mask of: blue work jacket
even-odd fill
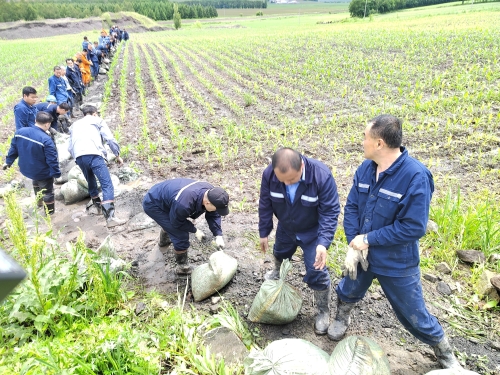
[[[204,213],[209,227],[214,236],[222,236],[221,221],[221,217],[216,211],[210,212],[206,211],[203,205],[203,197],[206,191],[215,187],[207,182],[183,178],[164,181],[153,186],[146,195],[145,200],[148,200],[164,211],[169,214],[170,222],[174,228],[187,232],[196,233],[195,225],[187,218],[196,219]]]
[[[53,118],[53,120],[51,124],[51,127],[57,130],[58,129],[58,125],[57,123],[59,114],[57,113],[57,109],[58,105],[56,104],[52,104],[48,102],[43,102],[35,105],[39,113],[41,111],[49,113]]]
[[[76,67],[73,69],[66,67],[66,76],[71,86],[76,92],[81,93],[82,89],[83,89],[83,85],[81,73],[78,67],[74,66]]]
[[[287,196],[286,185],[278,180],[271,165],[264,170],[262,178],[259,205],[259,234],[261,238],[268,237],[273,228],[273,213],[279,220],[278,225],[292,238],[299,237],[305,244],[316,240],[316,245],[322,245],[328,248],[333,240],[337,226],[340,208],[336,183],[329,168],[321,162],[310,158],[302,157],[304,164],[303,175],[295,194],[295,199],[291,203]]]
[[[82,43],[82,50],[86,50],[88,48],[88,44],[91,42],[87,41],[84,40]]]
[[[60,77],[56,77],[55,74],[48,79],[49,90],[49,94],[55,96],[57,101],[57,105],[68,101],[68,94],[65,81]]]
[[[6,160],[6,164],[12,165],[19,156],[18,164],[22,174],[30,179],[38,181],[48,179],[52,177],[57,178],[61,176],[59,167],[57,149],[52,139],[47,133],[37,126],[31,127],[24,127],[16,131],[15,135],[12,139],[11,144]]]
[[[24,127],[31,127],[35,126],[35,122],[37,110],[36,106],[29,106],[23,99],[14,106],[14,111],[16,131]]]
[[[419,240],[425,233],[434,185],[432,173],[421,163],[408,155],[408,151],[402,146],[402,153],[395,162],[376,179],[376,163],[370,160],[365,160],[355,173],[353,185],[348,196],[344,212],[344,227],[348,244],[358,234],[367,234],[369,245],[368,261],[372,272],[387,276],[401,277],[414,275],[419,272]]]

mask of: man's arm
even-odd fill
[[[61,176],[61,172],[59,166],[57,150],[55,147],[54,143],[52,140],[48,140],[44,142],[44,148],[45,158],[50,170],[50,173],[51,177],[55,178],[59,178]]]
[[[48,80],[49,90],[49,94],[55,96],[56,96],[56,93],[57,85],[54,79],[53,80],[51,76]]]
[[[214,236],[222,236],[221,221],[221,217],[216,211],[210,212],[207,211],[205,214],[205,218],[208,224],[210,229]]]
[[[102,121],[100,129],[100,133],[104,140],[106,141],[114,155],[118,157],[120,153],[120,148],[105,121]]]
[[[272,204],[270,196],[270,178],[272,170],[270,165],[264,171],[262,176],[260,192],[258,215],[259,215],[259,234],[260,238],[267,238],[271,232],[273,228],[273,213]]]
[[[17,142],[17,138],[14,136],[11,141],[11,145],[6,158],[6,164],[10,166],[14,163],[18,156]]]
[[[359,233],[359,214],[360,216],[358,204],[359,194],[357,189],[358,185],[358,176],[356,171],[353,181],[353,185],[348,195],[346,203],[344,210],[344,230],[348,245]]]
[[[336,183],[335,182],[333,177],[330,173],[323,185],[318,190],[318,200],[319,204],[318,209],[318,220],[319,224],[317,245],[321,245],[328,248],[333,240],[338,222],[338,217],[340,213],[340,207]]]
[[[196,228],[191,221],[187,220],[191,212],[190,208],[177,203],[170,211],[170,222],[174,228],[187,232],[196,233]]]
[[[28,109],[24,108],[17,108],[14,110],[15,122],[16,130],[18,130],[24,127],[26,127],[30,126],[28,121],[29,117]]]

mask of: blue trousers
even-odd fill
[[[76,158],[76,163],[82,171],[88,184],[88,189],[90,196],[94,198],[99,195],[97,186],[96,175],[100,182],[103,194],[103,202],[114,200],[114,189],[109,171],[104,158],[98,155],[83,155]]]
[[[436,318],[428,312],[423,296],[420,278],[420,272],[414,275],[405,277],[391,277],[372,273],[369,268],[366,272],[358,264],[358,275],[356,280],[352,280],[348,277],[344,277],[336,288],[337,295],[342,302],[353,303],[361,300],[372,283],[373,279],[377,278],[395,313],[397,318],[406,329],[414,336],[421,341],[429,345],[434,346],[441,342],[444,336],[444,331]]]
[[[316,241],[305,243],[299,239],[290,237],[279,225],[276,232],[276,239],[273,251],[274,255],[278,260],[289,259],[293,256],[297,249],[297,246],[300,246],[303,252],[306,274],[302,280],[313,290],[324,290],[328,288],[331,282],[327,267],[325,267],[321,270],[316,270],[313,265],[315,263],[316,251]]]
[[[91,70],[91,76],[96,77],[98,76],[99,72],[99,64],[97,62],[93,62],[93,65],[90,66]]]
[[[170,212],[164,210],[153,203],[149,198],[147,194],[143,201],[143,208],[145,213],[154,220],[157,224],[161,226],[164,231],[167,232],[174,246],[174,250],[179,251],[186,250],[190,247],[189,236],[189,232],[183,231],[173,227],[170,221]]]

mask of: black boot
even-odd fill
[[[330,285],[327,289],[320,291],[315,290],[314,294],[316,305],[318,309],[318,313],[315,320],[314,329],[315,333],[319,335],[324,335],[327,333],[329,325],[329,317],[330,311],[329,307],[330,297]]]
[[[55,203],[44,203],[45,207],[46,207],[45,210],[46,214],[51,215],[53,215],[55,211]]]
[[[159,241],[158,243],[159,247],[164,247],[169,245],[172,243],[167,232],[166,232],[162,229],[161,228],[160,234]]]
[[[337,313],[335,319],[329,327],[328,330],[328,338],[335,341],[340,341],[344,336],[347,330],[350,323],[350,313],[356,303],[347,303],[342,301],[338,299]]]
[[[38,186],[33,186],[34,194],[35,192],[35,197],[37,205],[39,208],[43,207],[43,202],[42,198],[40,198],[39,199],[38,194],[41,190]]]
[[[443,369],[461,369],[462,367],[456,358],[450,345],[446,337],[446,335],[441,342],[435,346],[432,347],[437,358],[439,362]]]
[[[265,273],[264,278],[266,280],[278,280],[280,276],[280,270],[282,262],[282,260],[277,259],[273,254],[274,267],[273,269]]]
[[[188,257],[187,250],[181,253],[175,252],[175,256],[177,265],[176,267],[176,271],[175,271],[177,275],[187,275],[191,274],[192,270],[192,269],[188,262]]]
[[[115,211],[114,202],[109,202],[111,203],[106,203],[102,204],[101,202],[102,212],[103,214],[106,219],[108,229],[117,226],[122,225],[126,223],[126,220],[121,220],[115,217]]]
[[[93,215],[98,215],[102,214],[101,200],[100,197],[95,197],[97,198],[91,198],[91,200],[87,203],[86,208],[87,213]]]

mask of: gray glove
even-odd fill
[[[344,263],[343,276],[349,276],[351,280],[356,280],[357,276],[357,267],[360,262],[364,271],[367,271],[369,264],[367,260],[368,253],[368,249],[359,251],[355,250],[348,246],[348,252],[347,250],[346,258]]]
[[[11,165],[10,165],[6,163],[5,163],[2,168],[4,170],[5,170],[11,167]]]

